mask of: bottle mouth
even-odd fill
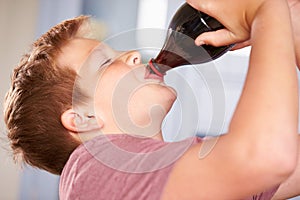
[[[151,59],[148,64],[147,66],[151,74],[155,74],[161,77],[162,77],[166,74],[163,72],[162,73],[159,67],[154,61],[154,59]]]

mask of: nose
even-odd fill
[[[123,56],[123,60],[126,64],[131,65],[137,65],[141,64],[141,54],[137,51],[130,51],[126,52],[125,54],[123,54],[122,58]]]

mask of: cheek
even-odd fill
[[[111,108],[111,104],[113,93],[114,84],[113,80],[109,79],[109,77],[104,75],[101,75],[99,79],[98,79],[96,83],[97,85],[94,94],[94,100],[95,108],[98,113],[101,112],[108,112]]]
[[[107,110],[105,111],[112,110],[119,110],[124,107],[127,107],[128,102],[132,95],[136,90],[136,88],[140,87],[140,83],[132,78],[130,74],[125,73],[125,75],[122,73],[117,72],[114,70],[110,70],[112,71],[108,71],[102,75],[97,85],[97,87],[95,93],[95,97],[94,95],[96,105],[98,105],[98,109]]]

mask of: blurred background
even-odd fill
[[[18,62],[20,57],[29,47],[31,43],[50,28],[63,20],[83,14],[91,15],[100,33],[100,38],[105,39],[132,30],[145,28],[166,29],[172,16],[180,5],[184,3],[184,0],[76,0],[0,0],[0,78],[1,82],[0,89],[0,103],[2,107],[4,97],[9,85],[11,71]],[[228,53],[213,63],[215,71],[206,70],[208,66],[198,66],[204,70],[180,68],[167,73],[166,82],[176,88],[179,94],[179,98],[170,114],[166,119],[163,128],[166,140],[173,140],[186,137],[189,135],[180,135],[176,138],[172,137],[173,132],[187,132],[200,135],[221,134],[225,132],[239,97],[247,70],[247,66],[249,55],[249,48]],[[59,177],[40,170],[25,166],[22,169],[13,163],[5,136],[5,128],[3,120],[3,115],[1,110],[0,119],[0,200],[57,200]],[[212,130],[210,125],[214,115],[212,101],[213,97],[220,97],[220,103],[224,110],[218,114],[221,118],[217,120],[218,130]],[[217,78],[207,79],[202,76],[217,73]],[[190,116],[188,121],[181,121],[184,115]],[[191,98],[180,99],[180,95],[185,97],[190,94]],[[154,39],[150,37],[143,40],[149,40]],[[206,113],[199,117],[198,113]],[[197,126],[190,126],[191,122]],[[200,95],[195,98],[195,94]],[[173,123],[177,121],[181,123]]]

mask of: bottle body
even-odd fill
[[[160,76],[163,76],[167,70],[179,66],[189,64],[198,64],[208,62],[212,60],[216,59],[221,56],[229,50],[233,46],[231,45],[219,47],[215,47],[208,45],[195,46],[194,40],[202,33],[210,31],[215,31],[224,28],[222,24],[215,19],[206,14],[199,11],[195,9],[186,3],[181,6],[173,17],[170,23],[167,36],[163,47],[155,59],[151,59],[148,65],[151,72],[156,74]]]

